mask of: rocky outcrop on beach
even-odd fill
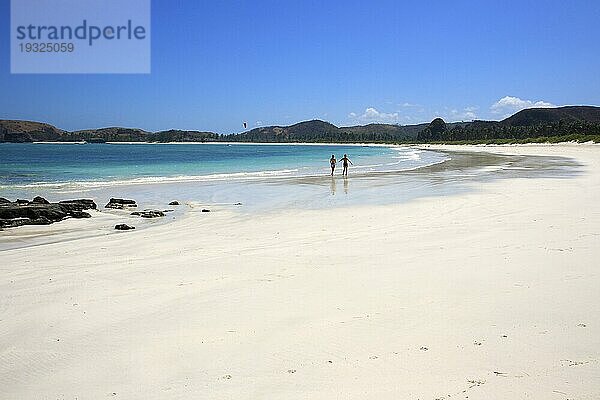
[[[136,227],[125,224],[117,224],[114,229],[116,230],[120,230],[124,231],[136,229],[134,228]]]
[[[128,208],[132,207],[133,208],[137,207],[135,200],[125,199],[115,198],[111,198],[107,204],[106,204],[105,208],[120,209]]]
[[[138,216],[144,218],[155,218],[164,217],[165,215],[166,214],[162,211],[158,210],[143,210],[145,211],[140,211],[132,212],[131,215],[134,216]]]
[[[93,200],[87,199],[80,199],[76,200],[69,200],[59,201],[59,204],[62,204],[67,205],[74,209],[80,210],[91,209],[97,209],[97,205],[96,204]]]
[[[0,199],[0,229],[20,226],[25,225],[48,225],[69,218],[90,218],[92,215],[82,210],[92,209],[96,209],[96,204],[91,200],[72,200],[56,203],[51,203],[45,199],[39,196],[30,201],[20,199],[14,202],[4,198]]]
[[[39,196],[35,196],[31,202],[31,203],[36,204],[50,204],[50,202],[44,198]]]

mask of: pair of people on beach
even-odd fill
[[[343,170],[342,175],[348,176],[348,165],[350,164],[354,165],[353,164],[349,159],[345,153],[343,157],[338,161],[344,163],[343,164]],[[335,175],[334,174],[334,172],[337,162],[338,162],[333,154],[330,160],[331,170],[331,176]]]

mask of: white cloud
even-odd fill
[[[438,111],[435,111],[428,120],[429,121],[439,117],[440,118],[447,122],[467,121],[471,121],[477,119],[478,117],[477,113],[480,107],[473,106],[469,106],[461,109],[445,107],[442,112]]]
[[[385,123],[396,124],[413,124],[430,122],[436,117],[442,117],[446,122],[467,121],[471,121],[480,118],[480,109],[478,106],[456,107],[457,108],[445,107],[433,112],[421,105],[410,103],[397,103],[398,111],[390,112],[382,112],[373,107],[367,107],[363,113],[352,112],[347,116],[353,124]]]
[[[373,107],[367,107],[363,114],[359,114],[352,112],[349,114],[349,118],[355,122],[366,123],[398,123],[400,117],[398,112],[389,113],[381,112]]]
[[[553,104],[545,101],[540,100],[536,101],[520,99],[521,98],[510,96],[505,96],[493,104],[490,109],[493,114],[501,114],[505,116],[511,115],[521,110],[529,108],[546,108],[557,107]]]
[[[448,113],[447,118],[450,121],[458,121],[456,120],[465,121],[469,121],[477,119],[477,113],[478,107],[470,106],[464,108],[461,110],[453,109]]]

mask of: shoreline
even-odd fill
[[[488,143],[466,144],[454,144],[450,142],[443,144],[436,144],[409,142],[403,143],[388,143],[358,142],[345,143],[313,142],[244,142],[228,141],[186,142],[118,142],[110,141],[97,143],[82,141],[45,141],[23,142],[0,142],[0,144],[133,144],[180,145],[192,144],[229,145],[284,145],[307,146],[338,146],[393,147],[422,147],[424,148],[440,146],[479,146],[496,147],[519,146],[576,145],[599,145],[600,143],[592,141],[585,142],[570,141],[560,142],[536,142],[534,141],[522,143]]]
[[[188,144],[195,145],[199,144],[214,145],[262,145],[260,146],[271,145],[314,146],[341,146],[376,147],[405,147],[420,146],[412,143],[402,144],[374,143],[367,142],[361,143],[340,143],[318,142],[244,142],[226,141],[188,142],[121,142],[109,141],[100,143],[96,143],[83,141],[35,141],[33,142],[0,142],[0,144],[127,144],[170,145],[184,145]]]
[[[438,162],[413,168],[380,172],[353,172],[349,180],[341,176],[315,175],[284,176],[276,177],[264,176],[231,180],[224,178],[204,180],[191,177],[160,181],[120,182],[94,182],[95,190],[81,196],[91,198],[99,204],[99,209],[94,211],[90,220],[79,222],[68,220],[48,226],[37,226],[9,228],[0,234],[0,252],[11,249],[33,247],[51,243],[76,240],[80,237],[101,237],[122,232],[114,232],[114,224],[125,223],[146,229],[162,224],[172,224],[175,220],[185,218],[188,208],[201,207],[223,210],[229,206],[238,205],[233,212],[241,217],[246,214],[259,215],[289,210],[342,208],[351,210],[355,207],[367,207],[385,204],[399,204],[431,197],[444,196],[477,190],[477,185],[484,185],[484,170],[491,167],[488,179],[507,179],[496,172],[495,168],[502,170],[506,161],[515,164],[519,161],[507,159],[492,160],[495,155],[478,146],[470,147],[460,146],[456,147],[439,146],[422,150],[439,152],[449,157]],[[142,201],[140,209],[160,209],[171,208],[167,203],[174,199],[182,200],[182,206],[176,207],[177,212],[155,220],[150,220],[130,217],[128,212],[106,210],[101,206],[111,197],[132,198],[138,202],[141,194],[148,192],[162,193],[162,199],[157,199]],[[198,194],[204,193],[206,185],[218,185],[222,183],[247,188],[236,197],[235,190],[227,202],[216,202],[211,198],[186,197],[180,193],[190,193],[186,187],[199,184]],[[288,192],[295,191],[295,195],[289,194],[278,201],[271,200],[265,205],[257,205],[270,196],[281,198],[281,191]],[[256,195],[266,190],[271,194],[263,194],[261,201],[248,201],[248,189]],[[426,182],[430,179],[445,181],[444,188],[436,189]],[[294,199],[301,187],[313,187],[308,191],[304,189],[303,201],[295,203]],[[339,182],[346,196],[336,200],[335,194]],[[484,155],[484,160],[464,156],[474,151]],[[352,183],[352,196],[348,197],[348,182]],[[413,183],[398,188],[397,181]],[[52,194],[49,199],[59,201],[70,197],[59,198]],[[540,172],[541,176],[551,176],[557,172]],[[514,167],[523,170],[531,167],[521,162],[522,167]],[[375,186],[380,186],[378,195],[372,191]],[[320,200],[314,202],[314,196],[320,192]],[[413,187],[424,186],[421,190],[414,191]],[[163,194],[169,188],[171,195]],[[320,188],[330,188],[325,192]],[[502,173],[512,174],[507,170]]]

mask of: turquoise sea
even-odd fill
[[[0,144],[0,196],[10,198],[30,198],[36,195],[41,195],[51,200],[79,197],[103,198],[136,196],[136,200],[153,204],[161,204],[174,198],[218,203],[237,202],[264,204],[279,200],[302,198],[302,193],[289,193],[309,186],[315,189],[325,186],[325,190],[310,191],[306,195],[335,194],[342,169],[339,163],[334,180],[330,176],[329,160],[332,154],[339,160],[346,153],[354,165],[350,166],[350,177],[367,177],[374,174],[413,170],[443,162],[449,158],[446,154],[406,147],[339,145],[177,144]],[[349,192],[349,182],[340,182],[340,190]]]
[[[266,177],[283,177],[321,175],[329,172],[329,158],[333,153],[338,159],[347,153],[354,164],[352,170],[359,173],[412,169],[438,162],[444,159],[438,153],[428,152],[407,148],[394,148],[378,146],[284,145],[225,144],[78,144],[2,144],[0,148],[0,187],[45,187],[57,189],[61,187],[84,188],[88,186],[177,181],[231,180]]]
[[[225,205],[243,203],[241,210],[250,211],[283,208],[317,208],[353,205],[398,203],[424,197],[445,195],[478,188],[485,180],[534,176],[567,177],[576,173],[577,166],[567,159],[544,157],[505,156],[483,153],[442,152],[412,147],[363,145],[244,144],[0,144],[0,197],[30,199],[38,194],[52,201],[76,198],[93,198],[101,207],[110,197],[133,198],[142,207],[164,207],[172,200],[210,205]],[[329,160],[332,154],[339,160],[346,153],[353,163],[348,178],[342,177],[339,163],[334,178],[330,176]]]

